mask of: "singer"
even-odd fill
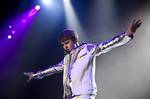
[[[34,72],[25,72],[24,75],[26,75],[28,78],[28,82],[32,80],[33,79],[42,79],[43,77],[52,75],[59,72],[63,72],[63,79],[64,95],[64,99],[95,99],[97,91],[97,87],[95,81],[95,62],[96,56],[98,56],[102,54],[110,51],[115,48],[125,44],[132,40],[134,35],[136,31],[141,25],[141,20],[134,20],[131,25],[130,24],[126,32],[124,32],[118,35],[112,39],[108,41],[96,44],[88,43],[86,43],[79,45],[79,40],[77,35],[74,31],[69,29],[65,29],[62,33],[59,38],[59,42],[62,46],[64,50],[65,53],[64,58],[61,62],[55,65],[49,67],[49,68],[42,71]]]

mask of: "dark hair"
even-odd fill
[[[72,30],[69,29],[65,29],[65,31],[64,29],[60,36],[58,40],[59,42],[60,43],[70,39],[74,42],[77,43],[78,42],[78,38],[76,33]]]

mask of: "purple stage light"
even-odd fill
[[[40,10],[40,5],[36,5],[35,8],[37,11]]]
[[[32,9],[29,14],[29,17],[33,16],[37,11],[38,10]]]
[[[40,6],[38,5],[37,5],[30,11],[29,16],[30,17],[34,15],[40,10]]]
[[[15,33],[17,32],[14,30],[12,30],[13,35]]]
[[[13,37],[10,35],[8,35],[8,39],[11,39]]]
[[[30,17],[36,14],[37,12],[37,10],[36,9],[32,9],[29,14],[29,18]]]
[[[10,30],[12,27],[10,24],[9,26]]]

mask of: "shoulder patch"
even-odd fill
[[[93,44],[88,44],[87,46],[87,50],[90,51],[95,47]]]

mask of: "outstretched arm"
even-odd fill
[[[104,53],[108,52],[114,48],[118,47],[125,44],[130,41],[133,37],[133,35],[140,26],[142,24],[141,20],[133,20],[132,24],[130,25],[129,26],[126,32],[123,33],[118,35],[118,36],[115,37],[111,40],[98,44],[97,43],[96,53],[98,53],[98,55],[102,53]]]
[[[63,61],[59,62],[61,63],[51,66],[49,66],[51,67],[42,71],[38,71],[37,73],[29,72],[24,72],[24,75],[27,76],[28,76],[28,78],[27,82],[29,82],[33,79],[41,79],[46,76],[49,76],[56,73],[62,72],[64,67]]]

